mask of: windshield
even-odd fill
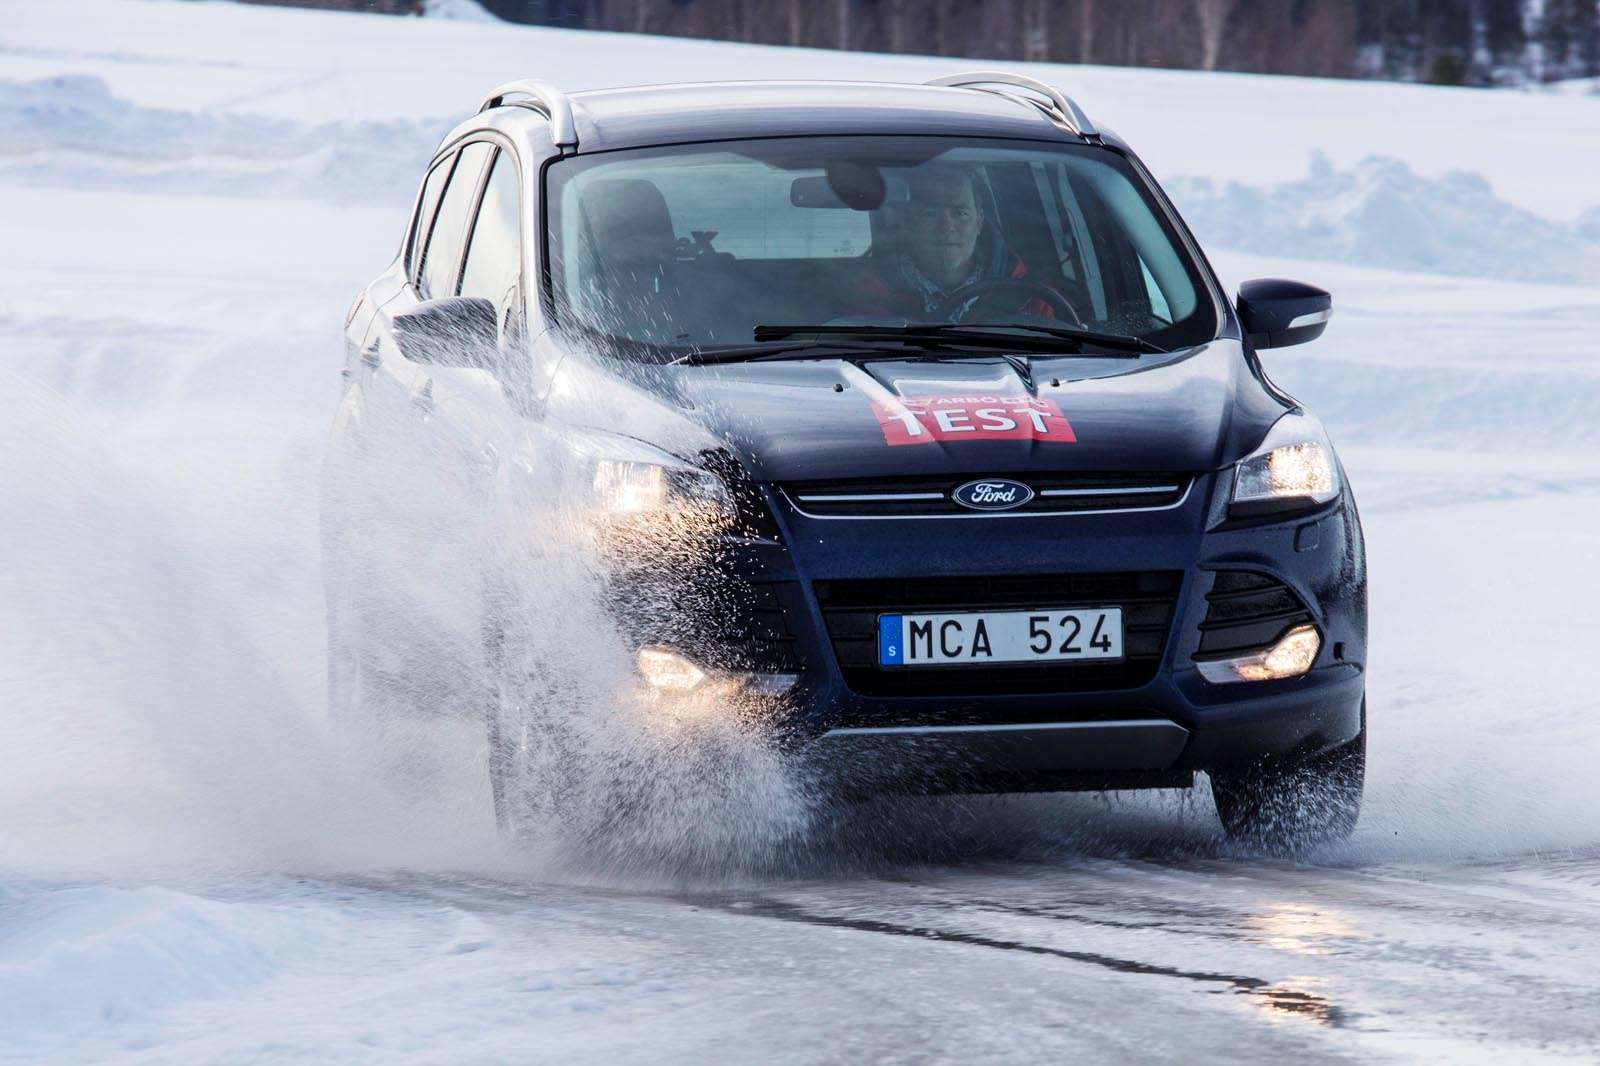
[[[619,340],[624,351],[661,355],[753,344],[758,326],[896,326],[955,323],[974,327],[1045,326],[1141,337],[1168,350],[1203,343],[1216,335],[1216,316],[1201,275],[1128,162],[1110,151],[1068,144],[941,137],[884,136],[764,139],[607,152],[558,160],[548,170],[550,293],[555,320]]]

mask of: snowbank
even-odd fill
[[[1252,252],[1427,272],[1536,282],[1589,283],[1600,281],[1600,207],[1570,226],[1551,221],[1501,199],[1480,174],[1456,171],[1434,180],[1420,176],[1402,159],[1375,156],[1342,170],[1318,152],[1305,179],[1271,186],[1219,183],[1203,178],[1178,178],[1168,183],[1169,191],[1203,244]]]
[[[423,17],[478,22],[497,22],[501,21],[482,7],[476,0],[424,0]]]
[[[108,1024],[121,1025],[185,999],[225,995],[267,979],[287,965],[313,958],[334,939],[335,930],[326,915],[309,915],[281,905],[217,902],[160,887],[43,886],[37,891],[0,885],[0,909],[8,915],[0,942],[0,1030],[25,1047],[31,1036],[55,1039],[67,1032],[90,1031]]]
[[[68,75],[24,82],[0,82],[0,181],[55,188],[115,188],[128,191],[326,198],[342,202],[377,201],[403,203],[414,191],[426,161],[453,119],[338,122],[312,125],[282,119],[223,112],[209,114],[140,106],[114,95],[101,78],[83,75]]]

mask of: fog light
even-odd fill
[[[637,656],[638,667],[645,681],[654,688],[674,692],[687,692],[699,686],[707,677],[706,672],[684,657],[668,649],[656,646],[648,646],[639,649]]]
[[[1289,630],[1269,649],[1242,657],[1196,662],[1202,676],[1211,683],[1224,683],[1294,678],[1305,674],[1313,665],[1320,650],[1320,637],[1314,626],[1300,625]]]

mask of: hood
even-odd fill
[[[816,359],[655,368],[632,384],[617,381],[604,428],[646,440],[686,457],[716,442],[728,446],[760,481],[792,481],[929,474],[1018,474],[1033,471],[1200,471],[1216,469],[1247,453],[1289,407],[1255,375],[1236,342],[1221,340],[1180,355],[1119,359],[1031,356],[1025,366],[1021,358],[962,353],[959,357],[898,360]]]

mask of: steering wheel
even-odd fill
[[[1067,320],[1078,327],[1085,328],[1085,323],[1070,301],[1052,286],[1039,282],[1018,278],[984,279],[966,285],[947,295],[934,310],[934,314],[954,322],[982,321],[974,313],[995,304],[995,313],[1016,312],[1031,299],[1038,299],[1054,311],[1058,319]]]

